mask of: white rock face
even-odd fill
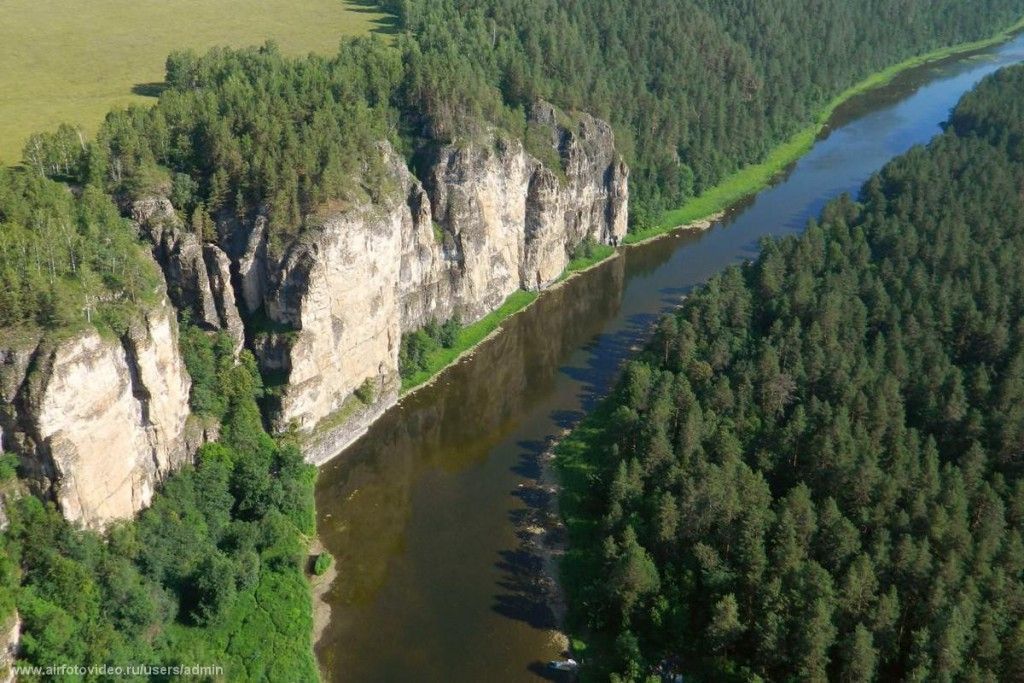
[[[429,161],[422,185],[387,144],[381,146],[394,190],[388,199],[340,210],[290,246],[277,265],[257,256],[268,226],[257,221],[248,235],[234,238],[246,247],[239,264],[247,307],[259,308],[253,299],[262,292],[264,311],[281,329],[265,335],[254,344],[263,367],[287,378],[280,388],[280,404],[273,417],[277,430],[295,426],[314,435],[306,457],[319,462],[337,453],[397,398],[400,335],[457,314],[465,324],[488,314],[518,289],[542,289],[558,279],[568,263],[572,249],[585,239],[615,244],[626,232],[628,170],[616,152],[610,126],[584,114],[571,130],[555,124],[555,111],[543,103],[535,109],[535,120],[549,128],[563,168],[551,170],[527,152],[520,142],[496,137],[481,144],[442,146]],[[376,389],[373,406],[354,405],[352,393],[367,381]],[[337,420],[339,410],[349,417]],[[249,284],[244,273],[254,273]]]
[[[398,310],[398,286],[404,212],[397,206],[384,213],[373,207],[329,218],[317,238],[294,249],[282,265],[282,284],[268,303],[267,312],[275,320],[292,325],[299,330],[288,352],[289,383],[281,399],[281,417],[285,424],[295,422],[301,429],[312,429],[320,419],[341,408],[342,402],[368,378],[379,379],[397,364],[401,331]]]
[[[616,152],[610,126],[584,114],[571,125],[559,125],[557,111],[543,103],[534,108],[534,121],[548,130],[561,167],[547,168],[517,141],[498,138],[438,148],[422,170],[422,184],[387,145],[381,146],[390,186],[380,196],[335,212],[276,255],[268,252],[272,226],[261,216],[248,225],[221,226],[222,245],[207,244],[182,226],[169,201],[156,197],[134,204],[133,217],[149,239],[166,276],[170,300],[207,330],[227,330],[239,352],[246,341],[238,305],[248,313],[265,312],[269,330],[251,330],[252,344],[268,377],[278,378],[278,404],[270,418],[279,431],[294,425],[307,434],[307,458],[319,463],[335,455],[398,398],[398,355],[403,333],[458,315],[465,324],[488,314],[517,289],[542,289],[556,280],[568,264],[572,250],[585,239],[615,244],[626,232],[628,170]],[[36,337],[0,339],[0,447],[21,453],[28,478],[39,492],[53,497],[67,519],[98,529],[147,507],[160,480],[189,459],[202,437],[186,429],[190,381],[178,351],[176,315],[164,301],[120,339],[104,338],[90,328],[57,343]],[[353,394],[367,382],[373,399],[364,403]]]
[[[177,327],[170,306],[164,303],[132,328],[123,340],[105,339],[91,328],[55,345],[41,344],[34,352],[35,372],[21,380],[12,404],[4,407],[5,432],[14,438],[3,446],[22,452],[39,487],[54,496],[65,517],[91,528],[101,528],[111,521],[127,518],[148,505],[159,480],[190,457],[185,436],[190,380],[178,352]]]
[[[495,146],[449,147],[442,150],[427,181],[434,218],[451,236],[460,273],[456,295],[467,319],[475,319],[498,307],[505,298],[522,286],[520,272],[526,253],[526,225],[528,190],[539,163],[528,157],[518,142],[500,142]]]

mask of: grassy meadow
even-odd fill
[[[333,52],[341,36],[390,30],[390,18],[377,12],[367,0],[91,0],[82,3],[63,0],[4,0],[0,28],[0,163],[19,163],[24,142],[32,132],[51,129],[64,121],[80,126],[91,136],[110,108],[145,99],[146,85],[162,81],[166,54],[177,49],[258,44],[273,38],[287,53]]]

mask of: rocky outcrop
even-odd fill
[[[519,140],[497,139],[488,144],[446,146],[440,149],[425,182],[435,220],[453,236],[454,255],[462,273],[456,298],[471,318],[479,317],[494,308],[516,289],[542,289],[556,280],[566,268],[572,248],[587,238],[602,243],[617,243],[627,230],[628,170],[616,152],[610,125],[587,115],[578,115],[575,126],[558,125],[556,109],[542,102],[534,107],[533,121],[550,134],[549,144],[558,152],[560,168],[550,168],[526,152]]]
[[[187,428],[190,381],[178,351],[177,326],[172,308],[165,302],[142,315],[121,338],[109,338],[90,328],[58,340],[27,337],[0,350],[0,424],[3,430],[3,448],[18,452],[29,481],[39,492],[53,497],[66,518],[92,528],[101,528],[111,521],[126,518],[148,505],[159,481],[191,456]]]
[[[557,280],[570,260],[572,250],[585,239],[615,244],[626,232],[628,170],[615,150],[610,125],[582,114],[570,123],[548,104],[535,106],[533,125],[550,135],[551,160],[546,166],[518,140],[491,132],[475,142],[436,146],[419,160],[421,182],[387,144],[381,146],[389,189],[375,199],[352,203],[326,217],[316,229],[308,229],[277,258],[267,256],[267,232],[273,229],[264,218],[226,230],[245,309],[265,316],[260,330],[250,330],[253,346],[267,375],[274,377],[279,401],[271,420],[279,431],[293,426],[312,436],[306,456],[318,462],[337,453],[398,397],[398,354],[403,333],[456,315],[468,323],[492,311],[517,289],[540,289]],[[353,394],[359,388],[374,395],[370,406],[355,404]]]
[[[226,330],[235,341],[236,353],[244,345],[244,329],[236,304],[231,280],[230,259],[217,245],[203,242],[195,233],[185,229],[169,200],[162,197],[151,197],[133,203],[131,209],[132,218],[153,245],[154,256],[163,269],[167,283],[168,292],[175,307],[190,314],[192,321],[205,330]]]

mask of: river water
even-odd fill
[[[527,310],[503,323],[503,331],[480,346],[472,356],[448,370],[434,384],[410,396],[388,412],[361,439],[322,469],[316,491],[320,539],[336,558],[339,574],[326,595],[333,613],[316,651],[326,681],[535,681],[544,661],[560,656],[560,646],[552,636],[554,616],[536,581],[540,560],[524,528],[538,502],[534,484],[540,472],[538,456],[556,436],[578,421],[608,390],[622,361],[644,341],[656,316],[676,306],[684,294],[726,266],[755,256],[759,238],[796,233],[832,198],[854,192],[891,158],[935,136],[957,100],[982,77],[1007,64],[1024,60],[1024,36],[1009,43],[907,72],[885,87],[860,96],[842,107],[811,151],[767,189],[738,206],[703,234],[677,234],[637,247],[543,295]]]

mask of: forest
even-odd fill
[[[810,11],[803,0],[760,2],[749,0],[589,0],[518,2],[511,0],[388,0],[383,4],[397,13],[414,40],[406,49],[409,74],[399,100],[411,136],[448,137],[484,118],[500,124],[541,97],[569,110],[584,110],[613,122],[619,146],[631,167],[630,199],[633,228],[642,228],[745,165],[762,160],[775,147],[812,121],[830,99],[871,73],[916,54],[987,36],[1020,20],[1021,4],[1012,0],[973,2],[890,3],[883,0],[822,0]]]
[[[631,166],[630,205],[632,227],[640,230],[741,167],[758,161],[794,132],[808,125],[831,98],[873,71],[924,51],[988,36],[1019,19],[1020,0],[985,0],[980,4],[946,0],[896,9],[882,0],[822,1],[818,11],[808,14],[797,0],[773,2],[671,0],[510,3],[506,0],[479,2],[385,1],[404,29],[390,44],[378,37],[343,39],[335,56],[287,57],[273,43],[257,48],[175,52],[167,58],[164,90],[156,106],[111,110],[93,141],[69,125],[30,136],[24,152],[24,169],[0,174],[0,220],[8,227],[0,243],[0,324],[39,324],[51,328],[92,318],[93,303],[133,302],[146,280],[146,266],[135,259],[129,229],[119,225],[112,203],[100,210],[105,192],[120,201],[157,192],[168,195],[186,223],[212,242],[219,239],[217,226],[265,212],[270,218],[270,248],[280,251],[305,229],[316,226],[326,206],[381,197],[391,192],[378,145],[387,140],[413,164],[418,153],[432,145],[475,136],[486,127],[530,142],[526,113],[538,98],[608,118],[616,129],[617,145]],[[36,174],[90,189],[74,201],[52,184],[19,176]],[[110,243],[95,238],[99,233],[116,237]]]
[[[135,305],[150,300],[159,280],[157,268],[128,220],[124,219],[111,199],[96,186],[89,186],[76,197],[63,185],[36,174],[0,168],[0,328],[25,325],[57,329],[90,322],[122,330]]]
[[[678,671],[695,680],[1021,680],[1024,672],[1024,304],[1024,67],[1011,67],[987,79],[957,105],[943,134],[890,163],[864,186],[858,201],[846,196],[830,204],[800,237],[765,241],[756,260],[720,273],[663,321],[641,356],[628,364],[614,393],[559,450],[565,490],[562,503],[574,549],[562,567],[571,602],[570,624],[591,644],[585,655],[594,679],[640,680],[657,671]]]

